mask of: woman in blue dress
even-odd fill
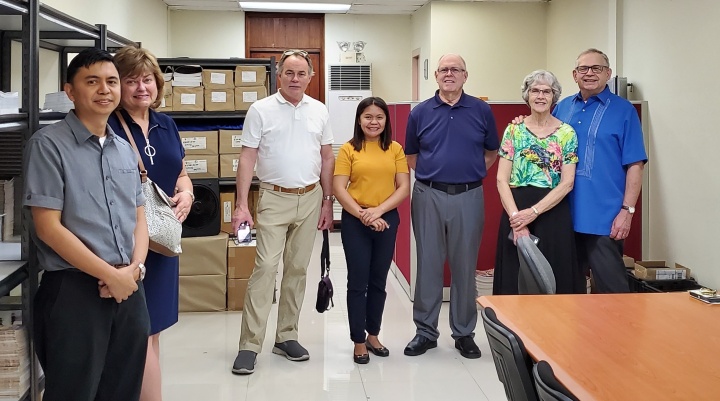
[[[119,110],[133,136],[150,179],[161,187],[177,204],[175,210],[176,216],[181,222],[185,220],[194,199],[192,183],[184,168],[184,151],[177,127],[171,118],[153,110],[161,104],[164,84],[163,76],[155,57],[145,49],[128,46],[118,51],[115,58],[120,77],[121,95]],[[147,269],[144,284],[151,323],[151,335],[148,342],[148,350],[140,401],[158,401],[162,400],[159,354],[159,336],[162,331],[176,323],[178,319],[179,257],[167,257],[149,250],[145,263]],[[117,115],[112,114],[108,122],[115,133],[127,140],[127,135]]]

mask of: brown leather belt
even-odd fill
[[[300,195],[304,194],[310,191],[316,187],[319,183],[315,183],[302,188],[287,188],[272,184],[266,183],[261,183],[261,187],[272,190],[278,192],[295,194]]]

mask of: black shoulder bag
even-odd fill
[[[329,274],[330,270],[329,249],[328,230],[323,230],[323,243],[321,253],[321,278],[318,287],[316,306],[316,309],[320,314],[328,310],[332,307],[334,307],[333,296],[333,286]]]

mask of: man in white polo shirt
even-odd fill
[[[257,255],[245,298],[238,354],[231,371],[237,374],[250,374],[254,372],[257,354],[261,351],[272,301],[275,279],[281,255],[284,267],[278,304],[278,319],[273,352],[293,361],[309,360],[309,352],[298,343],[298,320],[306,286],[306,274],[313,247],[316,230],[328,229],[332,224],[332,176],[334,168],[333,137],[330,127],[327,108],[320,102],[306,95],[305,91],[313,74],[313,68],[307,52],[302,50],[287,50],[279,60],[277,77],[280,87],[277,93],[252,104],[245,119],[242,140],[243,147],[237,173],[237,202],[232,225],[236,232],[241,223],[256,225],[257,241]],[[257,161],[257,177],[261,180],[260,195],[257,207],[257,222],[253,222],[248,206],[248,192]]]

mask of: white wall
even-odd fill
[[[435,68],[434,63],[431,59],[432,29],[431,15],[433,3],[428,3],[411,15],[411,28],[412,32],[411,39],[411,45],[407,52],[411,53],[415,49],[420,49],[419,59],[420,63],[419,70],[419,80],[420,84],[418,88],[419,99],[423,100],[432,96],[437,88],[437,84],[434,79],[432,72]],[[428,67],[428,77],[426,80],[423,74],[424,64],[427,59]]]
[[[59,91],[59,70],[60,66],[59,61],[59,53],[40,48],[39,80],[40,107],[43,106],[45,94]],[[11,49],[11,92],[19,92],[20,104],[22,106],[22,76],[23,72],[22,65],[22,44],[19,42],[12,42]]]
[[[48,0],[44,0],[43,3],[75,18],[93,25],[98,24],[106,24],[109,30],[133,41],[138,41],[158,57],[165,57],[168,52],[168,13],[166,4],[161,0]]]
[[[620,8],[622,19],[624,73],[635,86],[634,95],[649,101],[650,133],[650,164],[652,171],[650,178],[650,257],[690,267],[700,283],[715,288],[720,287],[720,273],[717,256],[714,251],[717,246],[717,225],[720,220],[720,181],[717,176],[717,151],[720,147],[720,140],[714,116],[717,108],[720,83],[716,78],[720,56],[717,51],[716,38],[720,37],[720,27],[717,23],[720,5],[716,0],[694,0],[691,5],[671,0],[624,0]]]
[[[547,3],[453,2],[433,2],[431,12],[432,39],[431,48],[430,71],[436,70],[439,57],[446,53],[459,53],[466,60],[469,74],[465,89],[469,94],[476,96],[488,96],[490,100],[521,100],[520,87],[523,78],[532,71],[546,66],[546,25]],[[424,93],[425,97],[433,94]]]
[[[549,4],[547,18],[547,64],[546,68],[557,76],[563,88],[563,97],[577,92],[578,88],[572,77],[572,71],[575,66],[575,61],[579,53],[589,48],[597,48],[609,55],[611,68],[617,69],[617,58],[614,53],[615,42],[609,38],[616,32],[610,29],[610,25],[614,26],[613,19],[610,15],[611,5],[616,0],[554,0]]]
[[[411,98],[411,63],[412,59],[410,42],[411,28],[411,19],[409,15],[400,15],[384,16],[380,15],[334,14],[326,14],[325,19],[325,71],[329,71],[327,65],[339,62],[340,50],[336,42],[341,40],[353,42],[360,40],[367,42],[363,52],[367,62],[372,63],[372,79],[373,95],[378,96],[389,102],[406,101]]]
[[[215,58],[245,57],[245,17],[244,12],[193,11],[173,10],[169,12],[169,57],[176,57]]]

